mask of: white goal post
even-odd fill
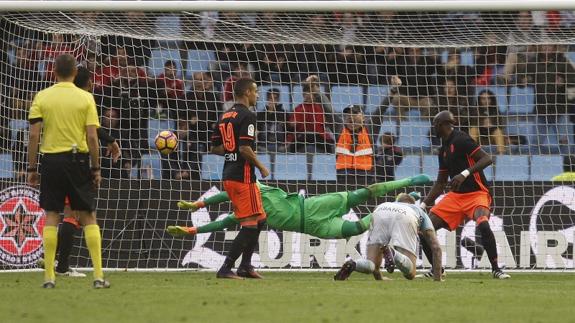
[[[38,192],[25,186],[27,130],[26,116],[34,94],[55,82],[51,69],[55,56],[68,52],[90,71],[102,126],[120,142],[125,156],[115,165],[107,156],[101,159],[105,179],[98,198],[98,218],[102,228],[104,265],[112,270],[218,269],[237,231],[234,225],[184,239],[174,239],[165,232],[166,225],[202,226],[219,224],[232,211],[228,202],[191,213],[177,208],[176,201],[211,197],[223,190],[220,182],[223,159],[208,153],[214,124],[232,101],[231,89],[236,78],[250,76],[257,81],[261,94],[255,109],[258,119],[258,155],[273,173],[261,182],[308,197],[333,192],[353,190],[369,183],[427,173],[435,178],[438,169],[437,152],[440,143],[431,130],[430,117],[446,108],[456,114],[459,126],[491,154],[495,163],[484,171],[493,196],[491,224],[498,244],[499,262],[509,270],[575,270],[575,190],[572,183],[550,180],[575,164],[575,1],[555,0],[255,1],[0,1],[0,266],[0,270],[31,269],[42,254],[41,241],[42,211],[38,206]],[[254,262],[260,268],[284,270],[335,269],[347,258],[364,255],[367,237],[362,233],[349,239],[318,239],[310,235],[269,227],[261,235]],[[438,231],[444,254],[444,264],[450,269],[482,269],[490,267],[472,220],[453,232]],[[346,108],[350,105],[358,106],[373,149],[372,168],[365,173],[340,167],[337,146],[343,130],[351,124]],[[178,152],[163,157],[154,148],[154,137],[162,130],[172,130],[179,138]],[[342,218],[354,222],[371,213],[379,202],[392,201],[396,193],[354,207]],[[81,267],[90,266],[87,251],[77,236],[71,265]],[[418,266],[428,266],[419,253]],[[424,195],[430,187],[416,187]]]

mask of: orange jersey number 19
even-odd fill
[[[221,123],[220,125],[219,123],[219,128],[224,146],[225,150],[228,151],[232,152],[235,150],[236,146],[235,138],[234,133],[234,129],[232,123],[229,123],[225,124]]]

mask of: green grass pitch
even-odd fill
[[[427,280],[407,281],[398,274],[392,275],[393,281],[374,281],[370,276],[354,273],[348,281],[332,281],[333,272],[264,272],[266,280],[229,281],[216,279],[214,273],[198,272],[154,273],[111,272],[107,275],[113,286],[108,290],[91,290],[91,278],[59,278],[55,290],[41,290],[42,273],[0,273],[0,321],[5,323],[20,322],[200,322],[423,322],[575,322],[572,307],[575,301],[575,275],[568,273],[535,273],[531,274],[513,273],[510,281],[493,280],[488,273],[448,273],[446,282],[438,283]]]

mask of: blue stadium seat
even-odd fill
[[[566,55],[567,58],[574,64],[575,64],[575,52],[567,52]]]
[[[397,167],[395,173],[395,178],[400,179],[416,175],[421,173],[421,157],[417,155],[408,155],[404,156],[403,160]]]
[[[493,181],[494,175],[493,167],[491,164],[490,166],[484,169],[483,172],[485,176],[487,181],[489,182]]]
[[[418,151],[429,151],[431,148],[431,142],[429,134],[430,132],[431,126],[430,122],[419,119],[408,119],[400,122],[399,127],[399,137],[397,145],[401,147],[410,148],[414,149]]]
[[[177,66],[178,72],[178,76],[182,76],[181,65],[181,61],[180,54],[179,50],[175,49],[156,49],[151,51],[151,56],[149,62],[149,69],[152,75],[153,76],[157,76],[163,73],[164,65],[166,61],[171,60],[175,61]]]
[[[563,172],[563,157],[559,155],[535,155],[531,157],[531,164],[530,179],[533,181],[549,181],[553,177]]]
[[[336,156],[332,154],[317,154],[313,156],[313,159],[311,177],[312,180],[333,181],[337,180],[336,163]]]
[[[152,173],[153,179],[161,179],[161,172],[162,168],[161,163],[161,159],[159,153],[155,152],[154,153],[142,155],[140,173],[143,178],[150,178],[149,174],[144,176],[143,171],[147,169],[151,169]]]
[[[535,122],[530,118],[508,118],[506,127],[506,131],[507,135],[512,136],[522,136],[526,139],[528,144],[537,144],[538,140],[537,135],[537,128]]]
[[[341,114],[344,108],[351,104],[364,105],[363,88],[359,86],[338,86],[340,85],[331,87],[331,98],[333,109],[335,114]]]
[[[529,163],[528,156],[502,155],[496,156],[495,171],[495,181],[525,181],[529,180]]]
[[[210,50],[188,50],[188,57],[187,72],[191,78],[191,73],[201,71],[209,71],[211,63],[216,60],[215,53]]]
[[[221,180],[222,173],[224,164],[224,160],[223,156],[216,155],[212,154],[205,154],[202,156],[201,171],[201,179],[206,180]]]
[[[460,64],[466,66],[474,66],[475,64],[475,52],[472,50],[465,50],[467,51],[462,51],[460,54]]]
[[[422,172],[430,176],[434,182],[437,178],[437,175],[439,167],[438,156],[436,155],[424,155],[422,159]]]
[[[509,88],[509,101],[507,113],[509,115],[520,115],[533,114],[535,111],[535,92],[532,86],[520,87],[515,86]]]
[[[499,146],[493,145],[482,145],[482,149],[487,153],[491,155],[495,155],[499,153],[497,151],[498,147]]]
[[[383,114],[385,116],[397,116],[397,111],[396,107],[392,104],[389,104],[386,110]]]
[[[377,110],[381,104],[382,100],[388,96],[389,86],[369,86],[367,89],[366,105],[366,109],[365,114],[374,114]]]
[[[439,163],[437,155],[424,155],[422,159],[422,172],[430,176],[434,182],[437,178],[437,175],[439,167]],[[493,181],[493,168],[494,167],[490,166],[483,170],[483,171],[487,181]]]
[[[155,144],[154,142],[155,138],[159,132],[165,130],[176,131],[176,125],[175,121],[171,120],[161,119],[154,119],[150,118],[148,122],[148,139],[149,147],[155,148]]]
[[[271,159],[270,155],[266,154],[258,154],[257,157],[260,162],[271,172],[272,170],[272,166]],[[258,179],[263,179],[261,175],[259,170],[256,167],[256,172],[255,170],[257,180]],[[270,175],[265,179],[270,179],[271,177],[271,173]]]
[[[275,160],[273,174],[273,179],[278,180],[308,180],[307,163],[307,159],[306,155],[294,154],[275,154]]]
[[[17,132],[23,129],[27,129],[29,124],[28,120],[23,120],[12,119],[10,122],[9,126],[11,131],[11,140],[13,141],[17,140]]]
[[[460,51],[460,65],[469,66],[474,66],[475,62],[475,55],[474,51],[470,50]],[[446,50],[441,53],[441,60],[442,64],[444,64],[448,61],[449,52],[450,51]]]
[[[475,89],[475,100],[482,91],[487,90],[489,90],[495,94],[499,112],[502,114],[506,114],[507,112],[508,107],[507,94],[507,88],[503,86],[477,86]]]
[[[14,64],[16,61],[16,50],[13,48],[11,48],[7,50],[8,65],[9,64]]]
[[[303,103],[303,90],[302,85],[296,85],[292,87],[291,96],[291,103],[292,107],[291,110],[295,109],[295,107],[302,103]],[[319,87],[322,93],[325,93],[325,88],[323,85]],[[286,111],[289,110],[286,106]],[[260,89],[260,96],[261,94],[262,93]]]
[[[12,155],[10,154],[0,154],[0,178],[11,178],[14,176]]]
[[[44,60],[40,60],[38,63],[38,70],[40,74],[41,77],[44,77],[46,72],[47,65],[48,62]]]
[[[575,143],[574,132],[574,124],[569,121],[569,115],[563,115],[556,118],[549,118],[541,117],[537,118],[537,129],[540,136],[540,143],[547,146],[554,147],[558,147],[560,139],[567,138],[569,144],[573,145]]]
[[[269,89],[274,88],[280,91],[280,102],[284,110],[285,111],[289,111],[290,103],[290,91],[288,86],[282,85],[262,85],[258,87],[259,89],[259,98],[257,102],[256,107],[257,111],[264,111],[266,102],[267,92]]]

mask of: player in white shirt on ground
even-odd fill
[[[415,205],[415,199],[408,194],[401,193],[394,202],[380,204],[373,213],[368,235],[367,250],[367,259],[351,260],[346,261],[334,277],[335,280],[345,280],[355,271],[368,274],[372,273],[377,281],[382,279],[379,269],[384,257],[386,261],[385,267],[391,274],[396,266],[408,280],[414,279],[416,272],[416,253],[418,241],[418,232],[420,232],[432,250],[434,262],[433,266],[434,270],[434,280],[441,281],[441,249],[438,242],[433,225],[427,214],[422,209]]]

